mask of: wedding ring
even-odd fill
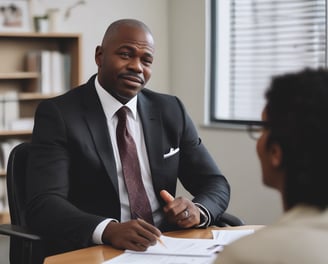
[[[187,208],[183,213],[184,213],[184,218],[188,218],[189,216],[189,212]]]

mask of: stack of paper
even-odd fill
[[[225,246],[243,237],[254,233],[254,230],[252,229],[243,229],[239,230],[214,230],[212,231],[213,237],[213,239],[217,241],[219,245]]]
[[[118,256],[110,260],[103,262],[103,264],[154,264],[152,263],[161,264],[212,264],[217,257],[217,253],[223,250],[223,246],[228,244],[242,237],[253,233],[254,229],[246,229],[242,230],[218,230],[212,231],[213,235],[213,239],[200,239],[176,238],[165,236],[161,236],[164,246],[159,243],[150,247],[144,252],[128,250],[125,250],[125,253]]]
[[[214,239],[197,239],[175,238],[165,236],[161,236],[161,239],[165,245],[158,243],[156,245],[149,247],[146,251],[142,252],[138,251],[126,250],[125,253],[111,260],[105,262],[102,264],[113,264],[124,263],[143,264],[154,263],[159,264],[163,263],[178,264],[184,263],[191,264],[205,264],[212,263],[216,257],[216,253],[223,249]]]

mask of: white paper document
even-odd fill
[[[122,254],[110,260],[104,262],[101,264],[155,264],[212,264],[217,257],[217,253],[223,250],[223,247],[240,238],[254,233],[254,229],[242,229],[238,230],[212,230],[213,239],[200,239],[180,238],[176,238],[165,236],[161,236],[161,239],[165,245],[165,246],[159,243],[150,247],[145,251],[141,252],[137,251],[127,250]]]
[[[160,236],[165,246],[159,243],[153,246],[151,246],[145,251],[141,252],[139,251],[125,250],[125,253],[111,260],[104,262],[103,264],[131,263],[136,264],[141,264],[154,263],[159,264],[163,263],[168,264],[211,264],[216,257],[215,253],[220,251],[224,248],[218,244],[218,242],[212,239],[200,239],[178,238],[174,238],[166,236]]]
[[[101,264],[158,264],[213,264],[217,256],[217,255],[202,257],[183,256],[165,255],[137,254],[131,253],[124,253],[110,260],[104,262]]]
[[[138,251],[126,250],[126,252],[137,254],[154,254],[182,256],[210,256],[214,253],[218,251],[222,248],[215,240],[211,239],[199,239],[179,238],[175,238],[161,235],[161,239],[165,245],[165,246],[159,243],[155,244],[154,246],[150,246],[147,250],[142,252]]]
[[[212,230],[213,238],[217,243],[223,246],[225,246],[243,237],[254,233],[254,229],[241,229],[239,230]]]

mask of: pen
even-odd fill
[[[157,237],[157,241],[164,247],[167,248],[167,247],[164,243],[161,238]]]
[[[166,248],[167,248],[167,247],[160,237],[156,237],[157,240],[160,244]],[[136,213],[137,218],[141,220],[147,222],[137,214]]]

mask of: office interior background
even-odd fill
[[[72,9],[68,18],[64,20],[64,13],[67,7],[77,2],[72,0],[33,0],[32,11],[41,13],[48,8],[59,8],[58,19],[56,27],[57,32],[76,32],[82,34],[82,82],[87,81],[90,76],[96,72],[96,65],[94,59],[95,48],[99,44],[108,25],[115,20],[123,18],[135,18],[141,20],[149,26],[154,35],[156,48],[152,77],[147,87],[153,90],[178,96],[184,103],[199,132],[200,137],[216,161],[222,172],[227,178],[231,186],[231,199],[228,211],[241,217],[248,224],[270,224],[278,218],[282,211],[281,202],[278,193],[262,185],[260,164],[256,152],[256,142],[249,137],[246,130],[208,127],[205,123],[208,106],[206,97],[209,89],[207,51],[208,43],[207,37],[208,9],[209,1],[204,0],[87,0],[82,4]],[[178,195],[189,195],[179,185]],[[2,259],[0,255],[0,263],[4,263]]]
[[[86,81],[97,70],[94,58],[95,47],[100,44],[104,33],[108,25],[115,20],[123,18],[134,18],[144,21],[150,28],[154,36],[156,48],[152,77],[147,87],[153,90],[178,96],[184,103],[199,132],[201,138],[214,158],[231,185],[231,199],[228,211],[241,217],[249,224],[269,224],[278,218],[282,210],[280,199],[276,192],[262,185],[260,164],[256,152],[256,142],[249,137],[246,130],[209,127],[205,125],[206,116],[208,108],[207,99],[209,89],[207,51],[208,51],[207,28],[209,13],[209,0],[84,0],[85,4],[77,6],[71,10],[69,18],[64,18],[65,8],[77,2],[72,0],[33,0],[33,11],[41,13],[47,8],[59,8],[57,31],[62,32],[78,32],[82,34],[82,82]],[[178,193],[187,195],[181,186]]]

